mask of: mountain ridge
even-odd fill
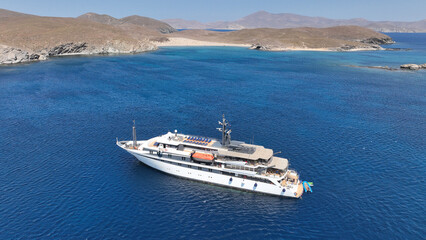
[[[333,19],[322,17],[312,17],[289,13],[272,13],[261,10],[248,15],[234,21],[221,21],[206,23],[199,22],[194,20],[176,19],[163,19],[163,21],[178,29],[231,29],[236,30],[258,28],[285,28],[308,27],[322,28],[329,27],[347,25],[352,25],[364,27],[381,32],[426,32],[426,19],[411,22],[393,21],[370,21],[363,18],[341,19]]]
[[[161,33],[170,33],[178,31],[166,23],[152,18],[135,15],[129,16],[119,19],[113,17],[105,14],[99,14],[90,12],[79,16],[78,15],[77,19],[86,19],[92,21],[109,25],[119,26],[127,24],[132,24],[148,28],[149,29],[158,31]]]

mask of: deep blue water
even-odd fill
[[[188,239],[299,239],[303,238],[352,239],[423,239],[426,233],[425,185],[426,163],[426,71],[408,72],[346,67],[351,64],[397,66],[404,63],[426,63],[426,34],[391,34],[398,43],[395,47],[410,47],[412,51],[396,51],[333,53],[307,52],[263,52],[230,47],[168,48],[146,54],[96,57],[64,57],[38,63],[0,67],[0,239],[147,239],[179,238]],[[233,126],[233,138],[246,141],[254,138],[254,142],[282,152],[281,156],[289,158],[292,167],[300,172],[302,179],[315,182],[314,192],[298,200],[237,191],[169,176],[145,166],[115,145],[115,138],[130,139],[132,120],[136,118],[139,138],[149,138],[175,129],[190,134],[219,137],[215,127],[223,112]]]

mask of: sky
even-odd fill
[[[214,0],[209,1],[203,0],[155,0],[151,1],[141,0],[30,0],[0,0],[0,8],[26,13],[44,16],[75,17],[88,12],[93,12],[110,15],[117,18],[133,15],[138,15],[150,17],[157,19],[179,18],[204,22],[236,20],[257,11],[264,10],[273,13],[291,13],[309,16],[317,16],[337,19],[364,18],[370,20],[411,21],[426,19],[426,0],[312,0]]]

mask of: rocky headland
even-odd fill
[[[202,30],[192,30],[178,31],[166,23],[150,18],[138,16],[133,16],[117,19],[107,15],[88,13],[77,18],[43,17],[4,10],[0,9],[0,64],[9,64],[45,60],[51,57],[67,55],[116,54],[129,53],[137,53],[155,50],[160,46],[237,46],[266,51],[288,51],[292,50],[329,51],[384,50],[380,45],[394,43],[390,37],[372,30],[356,26],[342,26],[326,28],[296,28],[276,29],[268,28],[250,29],[228,32],[222,32]]]
[[[407,70],[414,71],[422,69],[426,69],[426,63],[422,64],[405,64],[401,65],[398,67],[380,66],[364,66],[352,65],[348,65],[348,67],[364,68],[377,69],[387,70],[394,71],[403,70]]]
[[[376,32],[372,30],[356,26],[337,26],[339,27],[321,28],[298,28],[276,29],[269,28],[249,29],[227,32],[222,32],[202,30],[186,30],[168,34],[168,38],[185,38],[199,41],[214,42],[221,44],[239,44],[242,46],[250,46],[251,49],[267,51],[288,51],[292,50],[321,51],[348,51],[371,50],[384,50],[380,45],[395,43],[389,36]]]
[[[75,55],[112,54],[137,53],[154,50],[158,47],[150,41],[150,38],[156,38],[161,35],[160,31],[144,26],[133,24],[124,24],[119,27],[101,23],[85,19],[73,18],[47,17],[42,17],[3,10],[0,9],[0,64],[9,64],[45,60],[52,56]],[[138,34],[134,34],[135,29]]]

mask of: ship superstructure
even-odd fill
[[[117,145],[136,157],[140,161],[151,167],[164,172],[181,177],[244,190],[294,198],[300,198],[304,190],[311,190],[309,184],[300,180],[297,172],[288,168],[289,164],[287,159],[275,156],[272,150],[262,146],[231,140],[231,132],[228,122],[223,115],[219,130],[222,134],[222,140],[178,133],[175,129],[174,133],[169,132],[161,136],[142,141],[136,141],[136,129],[133,125],[133,141],[117,141]]]

